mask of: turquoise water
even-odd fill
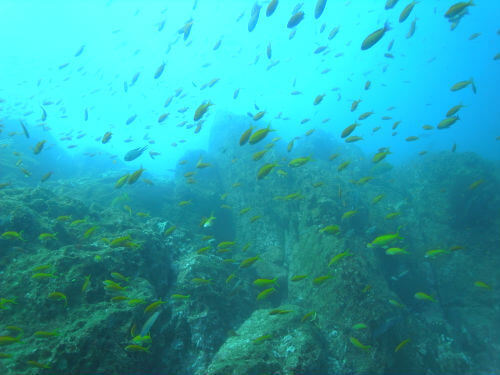
[[[1,364],[3,373],[204,374],[498,374],[500,349],[498,248],[500,244],[500,102],[496,78],[500,68],[500,2],[398,1],[388,10],[385,1],[189,1],[4,1],[0,5],[2,41],[0,102],[0,267],[5,280],[0,284]],[[37,331],[57,332],[41,339]]]

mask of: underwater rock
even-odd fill
[[[266,373],[295,374],[304,373],[326,373],[325,364],[325,353],[322,345],[317,342],[317,328],[309,323],[304,324],[300,323],[301,309],[296,305],[283,305],[279,309],[292,311],[285,314],[270,315],[271,309],[262,309],[254,311],[236,332],[234,336],[228,338],[214,357],[207,370],[207,375],[250,375]]]

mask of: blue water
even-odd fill
[[[459,151],[474,151],[494,160],[499,158],[497,119],[500,109],[495,78],[500,64],[492,58],[498,52],[497,17],[500,5],[493,1],[479,1],[452,32],[444,14],[452,1],[419,2],[404,24],[398,22],[399,14],[408,2],[400,1],[393,10],[384,10],[383,2],[361,1],[328,2],[321,17],[316,20],[313,14],[314,3],[304,5],[305,16],[291,41],[286,25],[296,3],[281,0],[274,14],[266,18],[264,1],[258,23],[251,33],[246,30],[253,3],[246,1],[200,1],[194,6],[192,1],[110,1],[104,2],[54,1],[46,2],[5,0],[0,5],[3,21],[0,27],[4,42],[0,60],[2,76],[2,119],[12,121],[23,120],[32,131],[40,125],[41,105],[45,101],[56,103],[44,106],[48,115],[45,134],[53,136],[54,155],[63,158],[79,158],[86,152],[123,156],[129,149],[147,144],[143,137],[156,141],[150,150],[162,153],[155,161],[147,157],[139,161],[151,172],[166,172],[159,164],[172,166],[187,149],[206,148],[211,124],[218,115],[256,113],[255,105],[266,112],[262,125],[270,123],[286,141],[312,128],[325,130],[336,137],[363,112],[375,112],[355,133],[365,139],[355,145],[370,153],[381,147],[391,147],[394,163],[425,150],[448,150],[455,142]],[[460,121],[449,130],[425,132],[420,128],[424,124],[436,125],[451,106],[461,103],[466,106],[459,113]],[[195,108],[208,99],[214,103],[205,117],[203,128],[198,134],[175,126],[185,120],[191,124]],[[392,28],[373,48],[361,52],[360,45],[366,36],[382,26],[387,20]],[[469,88],[454,93],[449,90],[453,83],[474,77],[478,91],[475,96]],[[178,30],[192,18],[193,26],[185,42]],[[170,106],[164,110],[163,103],[178,89],[182,89],[181,97],[175,97]],[[113,133],[112,141],[103,146],[99,141],[106,130]],[[394,40],[393,59],[383,57],[390,40]],[[404,38],[415,18],[417,30],[411,39]],[[166,67],[160,79],[153,79],[155,71],[164,62]],[[215,78],[221,79],[213,87],[200,90],[200,86]],[[339,33],[330,42],[327,38],[331,28],[339,26]],[[363,99],[355,113],[349,111],[352,101]],[[318,94],[326,94],[318,107],[311,103]],[[414,143],[404,142],[405,137],[414,135],[422,138]],[[125,92],[124,88],[138,72],[137,82]],[[158,116],[169,111],[169,117],[161,124],[157,123]],[[394,137],[390,128],[396,120],[401,122]],[[268,42],[273,50],[271,60],[265,55]],[[318,46],[328,46],[324,53],[313,54]],[[131,115],[138,115],[132,124],[124,125]],[[476,40],[467,40],[472,33],[482,33]],[[373,82],[369,90],[362,89],[367,80]],[[394,117],[391,121],[379,120],[384,115]],[[372,134],[374,126],[383,126],[379,132]],[[240,89],[238,98],[233,100],[233,91]],[[185,107],[189,108],[183,115],[176,110]],[[310,122],[300,125],[303,118],[311,118]],[[85,133],[84,138],[76,139],[76,133]],[[294,90],[301,91],[302,95],[289,95]],[[268,71],[268,64],[280,61]],[[72,140],[58,140],[68,134]],[[213,46],[220,40],[220,47],[214,51]],[[319,74],[326,68],[331,69],[327,74]],[[87,108],[89,121],[83,120]],[[67,149],[68,144],[76,145],[75,149]],[[83,53],[75,57],[82,45]]]

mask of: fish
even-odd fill
[[[408,18],[414,7],[419,1],[413,1],[410,3],[404,8],[399,17],[399,22],[401,23],[405,21]]]
[[[426,251],[424,257],[427,258],[431,258],[433,259],[441,255],[448,254],[450,253],[450,251],[443,249],[435,249]]]
[[[148,148],[148,145],[146,145],[146,146],[133,149],[129,151],[125,154],[124,159],[126,161],[132,161],[136,159],[140,156],[141,156],[144,151]]]
[[[389,244],[395,241],[404,239],[399,234],[399,227],[397,233],[392,233],[379,236],[374,239],[371,243],[367,244],[367,247],[381,247]]]
[[[127,182],[128,184],[132,184],[136,182],[140,177],[145,170],[141,166],[141,168],[133,172],[128,178]]]
[[[340,230],[340,227],[337,225],[329,225],[319,230],[320,233],[332,234],[333,235],[337,234]]]
[[[254,264],[256,261],[260,259],[259,256],[255,256],[253,257],[247,258],[240,262],[239,268],[247,268]]]
[[[115,188],[121,188],[127,181],[130,176],[129,172],[118,179],[115,184]]]
[[[474,6],[473,0],[469,1],[465,1],[459,2],[451,6],[450,7],[446,12],[444,16],[445,17],[451,19],[461,14],[465,11],[467,7],[472,6]]]
[[[66,307],[68,303],[66,295],[60,292],[53,292],[49,294],[47,298],[56,301],[64,301]]]
[[[472,90],[474,93],[474,95],[477,91],[473,77],[468,80],[456,82],[450,89],[451,91],[455,92],[467,87],[467,86],[471,85]]]
[[[317,315],[317,313],[315,311],[311,311],[307,313],[301,318],[301,322],[306,322],[304,321],[310,320],[311,322],[315,320]]]
[[[251,134],[253,130],[253,126],[249,125],[251,126],[244,132],[243,133],[240,138],[239,142],[240,146],[242,146],[246,144],[250,138]]]
[[[123,349],[128,352],[145,352],[149,353],[149,348],[136,344],[130,344],[132,345],[128,345]]]
[[[270,58],[271,60],[272,54],[271,43],[269,42],[267,46],[266,53],[266,54],[269,60]]]
[[[382,28],[376,30],[367,36],[363,41],[361,46],[361,50],[366,50],[372,47],[379,41],[380,41],[387,31],[391,30],[390,24],[387,21]]]
[[[261,343],[269,340],[273,338],[272,337],[271,335],[262,335],[252,340],[253,343],[256,344],[261,344]]]
[[[358,339],[354,337],[350,337],[349,339],[352,344],[358,348],[359,348],[366,351],[370,349],[372,347],[369,345],[365,345],[361,343]]]
[[[484,179],[480,179],[480,180],[475,181],[469,185],[468,190],[473,190],[477,188],[478,186],[482,185],[485,181]]]
[[[88,289],[90,285],[90,281],[91,275],[86,275],[88,276],[84,276],[84,283],[82,285],[81,292],[83,293]]]
[[[447,113],[446,112],[446,117],[451,117],[455,115],[460,109],[464,107],[464,105],[460,104],[458,104],[449,109]]]
[[[125,123],[126,125],[130,125],[133,121],[134,122],[137,117],[137,114],[133,114],[135,115],[132,115],[127,119]]]
[[[278,4],[278,0],[271,0],[268,5],[266,9],[266,16],[269,17],[274,13],[276,9]]]
[[[46,121],[47,117],[47,114],[45,109],[41,106],[40,106],[42,111],[41,120],[42,122]]]
[[[6,239],[12,240],[13,239],[25,241],[24,240],[22,237],[22,231],[20,232],[12,231],[9,231],[5,232],[0,236],[1,238]]]
[[[342,163],[337,167],[337,171],[340,172],[346,168],[347,168],[347,166],[352,162],[348,161],[346,161]]]
[[[108,131],[108,132],[105,133],[102,138],[101,141],[102,144],[106,144],[111,139],[112,135],[112,133]]]
[[[353,331],[354,330],[357,330],[366,329],[369,327],[366,324],[362,323],[358,323],[352,326]]]
[[[199,121],[207,111],[209,107],[213,105],[214,104],[209,101],[206,103],[200,104],[196,110],[193,119],[195,121]]]
[[[406,339],[401,342],[395,347],[394,352],[397,352],[407,344],[410,342],[410,339]]]
[[[276,288],[272,287],[264,290],[257,295],[256,299],[259,301],[265,299],[275,292],[276,292]]]
[[[372,161],[373,163],[377,163],[384,159],[387,155],[391,154],[391,153],[388,148],[383,148],[377,153],[373,156]]]
[[[45,182],[46,181],[52,176],[53,172],[51,171],[48,172],[41,177],[41,182]]]
[[[165,65],[164,61],[156,70],[154,75],[154,79],[156,79],[160,78],[160,77],[164,71]]]
[[[448,117],[439,122],[439,123],[437,126],[438,129],[444,129],[448,128],[454,124],[455,122],[459,120],[459,117],[457,116],[450,116],[452,117]]]
[[[333,278],[333,276],[331,275],[323,275],[318,277],[317,277],[313,279],[313,284],[317,286],[321,285],[327,281],[328,280]]]
[[[309,157],[301,157],[293,159],[288,163],[288,166],[294,168],[302,166],[309,162],[313,160],[311,156],[307,156]]]
[[[277,167],[279,165],[276,163],[267,163],[260,168],[257,173],[257,179],[259,180],[264,178],[271,172],[273,168]]]
[[[270,132],[271,132],[276,130],[270,128],[269,124],[268,127],[259,129],[250,135],[249,140],[248,138],[248,143],[253,145],[264,139],[269,133]],[[241,143],[241,138],[240,140],[240,145]]]
[[[186,23],[182,29],[183,36],[183,40],[186,41],[188,38],[190,34],[193,23],[193,21],[190,21]]]
[[[313,102],[314,105],[316,105],[320,104],[323,99],[325,95],[326,94],[319,94],[321,95],[317,95]]]
[[[74,55],[74,57],[78,57],[79,56],[83,53],[85,46],[86,45],[82,45],[77,51]]]
[[[346,212],[342,215],[341,220],[344,220],[349,218],[355,215],[358,211],[356,210],[351,210]]]
[[[25,136],[25,137],[29,139],[30,137],[29,133],[28,133],[27,129],[24,124],[22,120],[20,120],[20,124],[23,130],[23,132]]]
[[[275,279],[256,279],[253,283],[253,285],[261,287],[270,285],[274,285],[278,286],[277,279],[278,278],[273,278]]]
[[[296,275],[292,276],[290,280],[293,282],[297,282],[305,279],[309,276],[306,274],[302,274],[304,275]]]
[[[36,155],[40,153],[43,149],[44,145],[46,142],[46,140],[41,140],[43,141],[39,141],[35,146],[33,150],[33,153]]]
[[[152,313],[159,309],[161,305],[165,304],[167,302],[160,300],[154,302],[149,305],[144,309],[144,313]]]
[[[265,115],[266,111],[260,111],[254,115],[253,118],[254,121],[258,121],[259,120]]]
[[[250,18],[248,24],[248,31],[251,32],[254,30],[258,21],[261,8],[261,6],[257,3],[259,2],[255,2],[252,9]]]
[[[479,288],[490,290],[492,289],[492,287],[484,282],[482,281],[475,281],[474,283],[474,287],[475,286]]]
[[[392,248],[388,248],[385,253],[388,255],[393,255],[406,254],[410,254],[409,252],[404,249],[395,247],[390,247]]]
[[[282,315],[290,313],[294,311],[294,310],[276,309],[269,311],[269,315]]]
[[[334,27],[330,32],[328,36],[328,40],[332,40],[338,33],[339,31],[339,27],[337,26],[338,27]]]
[[[387,0],[385,5],[385,9],[387,10],[391,9],[397,4],[398,0]]]
[[[416,17],[412,22],[409,30],[406,36],[407,39],[411,38],[414,34],[416,29],[416,19],[417,21]]]
[[[291,29],[298,25],[303,19],[304,17],[304,12],[302,11],[298,11],[292,15],[287,24],[287,28]]]
[[[315,8],[314,15],[315,19],[318,19],[322,14],[325,8],[327,0],[317,0]]]
[[[346,257],[347,257],[354,255],[349,252],[350,251],[345,251],[338,254],[331,258],[330,262],[328,263],[328,267],[329,267],[336,263],[340,260]]]
[[[363,138],[359,136],[351,136],[345,139],[346,144],[347,143],[351,143],[356,142],[362,140],[363,140]]]
[[[358,100],[356,100],[352,102],[351,107],[351,112],[354,112],[357,108],[359,104],[362,100],[360,99]]]
[[[433,302],[436,302],[436,299],[433,297],[425,293],[421,292],[418,292],[414,294],[414,298],[421,300],[425,300]]]

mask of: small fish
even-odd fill
[[[247,268],[254,264],[256,261],[260,259],[259,256],[256,256],[252,257],[245,259],[240,263],[239,268]]]
[[[265,299],[275,292],[276,292],[276,289],[274,288],[269,288],[264,290],[257,295],[256,299],[260,301],[261,300]]]
[[[323,233],[335,235],[335,234],[339,233],[340,229],[341,228],[337,225],[329,225],[319,230],[320,233]]]
[[[149,353],[149,349],[150,348],[135,344],[133,344],[126,346],[124,349],[128,352],[145,352]]]
[[[33,153],[36,155],[40,153],[43,149],[44,145],[46,142],[46,140],[41,140],[43,141],[38,142],[35,146],[33,150]]]
[[[105,133],[102,138],[101,141],[102,144],[106,144],[111,139],[112,135],[112,133],[108,131],[108,132]]]
[[[325,282],[334,277],[331,275],[322,275],[324,276],[320,276],[313,279],[313,284],[317,286],[321,285]]]
[[[382,235],[375,238],[371,243],[367,244],[367,247],[381,247],[387,245],[392,242],[403,239],[404,238],[399,235],[399,227],[396,233]]]
[[[388,22],[387,21],[383,27],[373,32],[364,39],[361,46],[361,50],[366,50],[372,47],[379,41],[380,41],[387,31],[391,30],[390,26]]]
[[[200,104],[196,110],[193,119],[195,121],[199,121],[207,111],[209,107],[213,105],[213,103],[209,101],[206,103]]]
[[[37,280],[44,280],[52,278],[56,278],[57,276],[51,273],[36,273],[32,275],[31,278]]]
[[[425,256],[425,258],[431,258],[433,259],[441,255],[448,254],[450,253],[450,251],[442,249],[432,249],[434,250],[430,250],[426,251]]]
[[[257,143],[265,138],[269,133],[270,132],[275,131],[275,130],[270,128],[270,124],[267,128],[263,128],[259,129],[249,136],[248,143],[252,145]],[[240,140],[240,146],[241,144],[241,138]]]
[[[261,7],[258,3],[256,1],[252,9],[250,18],[248,24],[248,31],[251,32],[253,31],[258,21],[261,8]]]
[[[89,228],[84,232],[83,237],[84,238],[86,239],[90,237],[98,227],[97,226],[93,226]]]
[[[56,301],[64,301],[66,307],[68,303],[66,295],[60,292],[53,292],[49,294],[47,298]]]
[[[404,249],[395,247],[390,247],[392,248],[388,248],[385,253],[388,255],[395,255],[406,254],[410,254],[409,252]]]
[[[314,105],[316,105],[320,104],[323,99],[325,96],[325,94],[321,94],[316,96],[313,102]]]
[[[340,172],[346,168],[348,167],[351,162],[350,161],[346,161],[342,163],[337,167],[337,171]]]
[[[165,64],[166,63],[162,63],[156,70],[154,75],[154,79],[158,79],[162,74],[164,72]]]
[[[347,257],[354,255],[349,252],[349,251],[345,251],[345,252],[340,253],[336,255],[332,258],[328,264],[328,268],[329,267],[336,263],[342,259],[346,257]]]
[[[130,176],[130,174],[128,173],[123,176],[119,178],[115,184],[115,188],[120,188],[126,183]]]
[[[474,93],[478,92],[477,91],[474,80],[473,78],[468,79],[470,80],[462,81],[458,82],[453,85],[450,89],[452,91],[458,91],[465,88],[470,85]]]
[[[358,323],[352,326],[353,331],[354,330],[357,330],[366,329],[369,327],[366,324],[362,323]]]
[[[57,234],[47,233],[41,233],[38,237],[39,240],[44,241],[51,240],[55,240],[57,239],[56,235],[58,234],[56,233]]]
[[[416,292],[414,296],[415,298],[421,300],[425,300],[433,302],[436,302],[436,299],[433,297],[425,293],[421,292]]]
[[[301,318],[301,322],[306,322],[304,321],[310,320],[311,322],[315,320],[317,315],[318,314],[314,311],[312,311],[307,313]]]
[[[467,7],[472,6],[474,6],[473,0],[469,1],[465,1],[459,2],[451,6],[446,12],[444,16],[445,17],[449,19],[452,19],[461,14],[463,14]]]
[[[298,11],[298,12],[292,15],[287,24],[287,28],[291,29],[298,25],[303,19],[304,17],[304,12],[302,11]]]
[[[276,9],[276,8],[278,4],[278,0],[271,0],[268,5],[266,11],[266,16],[269,17],[273,14]]]
[[[91,281],[90,282],[91,275],[86,275],[88,276],[84,276],[84,282],[82,286],[81,291],[83,293],[89,288]]]
[[[410,339],[406,339],[401,342],[395,347],[394,352],[397,352],[407,344],[410,342]]]
[[[298,275],[292,276],[291,281],[293,282],[297,282],[305,279],[309,276],[306,274],[302,274],[304,275]]]
[[[302,157],[296,158],[290,161],[288,164],[289,167],[293,167],[294,168],[302,166],[309,162],[313,160],[312,157],[308,156],[309,157]]]
[[[256,286],[263,287],[263,286],[274,285],[279,286],[277,282],[277,278],[273,278],[275,279],[257,279],[252,283]]]
[[[318,19],[322,14],[326,5],[327,0],[317,0],[314,13],[315,18]]]
[[[407,5],[403,10],[400,15],[399,20],[400,23],[404,22],[409,16],[412,11],[414,7],[418,2],[419,1],[413,1]]]
[[[190,295],[173,294],[171,297],[171,299],[176,300],[185,300],[190,299]]]
[[[271,335],[262,335],[251,341],[255,344],[260,344],[273,338],[272,337]]]
[[[56,331],[38,331],[34,332],[33,336],[37,338],[46,338],[58,336],[60,334]]]
[[[144,313],[151,313],[159,309],[161,305],[165,304],[167,302],[160,300],[154,302],[149,305],[144,309]]]
[[[484,282],[482,281],[475,281],[474,283],[474,287],[475,286],[479,288],[490,290],[492,289],[492,287]]]
[[[128,184],[132,184],[136,182],[140,177],[145,170],[141,166],[141,168],[133,172],[128,178],[127,182]]]
[[[366,351],[370,349],[372,347],[369,345],[365,345],[361,343],[358,339],[354,337],[350,337],[349,339],[352,344],[358,348],[359,348]]]
[[[284,315],[293,312],[294,310],[276,309],[275,309],[271,311],[270,310],[269,315]]]
[[[459,117],[457,116],[451,116],[453,117],[448,117],[442,120],[437,126],[438,129],[446,129],[453,125],[453,124],[459,120]]]
[[[35,361],[30,360],[25,363],[31,366],[42,369],[50,369],[51,367],[49,365],[45,364]]]
[[[138,148],[128,151],[124,157],[124,160],[127,161],[132,161],[141,156],[143,152],[147,149],[148,146],[147,145],[141,148]]]
[[[267,163],[260,168],[257,173],[257,179],[260,180],[264,178],[271,172],[273,168],[277,167],[279,165],[276,163]]]
[[[387,0],[385,5],[385,9],[387,10],[391,9],[397,4],[398,0]]]

